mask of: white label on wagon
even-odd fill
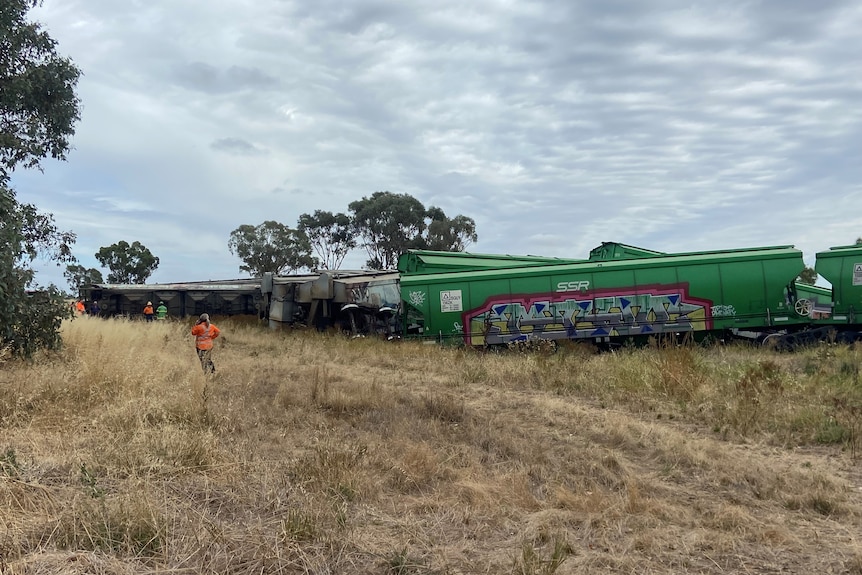
[[[855,263],[854,266],[852,285],[857,286],[862,285],[862,263]]]
[[[441,312],[460,312],[463,310],[462,303],[462,290],[448,290],[440,292]]]

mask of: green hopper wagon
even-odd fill
[[[857,330],[862,308],[862,246],[858,245],[833,247],[826,251],[817,253],[815,268],[818,274],[824,277],[832,286],[832,312],[830,316],[818,319],[817,324],[839,326],[848,325]]]
[[[604,342],[631,338],[640,339],[667,333],[692,333],[696,338],[729,330],[778,330],[800,319],[794,308],[793,282],[804,267],[802,253],[790,245],[749,249],[664,255],[626,259],[531,265],[516,261],[513,266],[445,272],[402,274],[400,285],[406,335],[416,334],[445,341],[460,341],[473,346],[499,345],[533,338],[586,340]]]

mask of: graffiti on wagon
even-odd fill
[[[636,294],[633,290],[597,290],[592,292],[539,294],[511,297],[492,298],[481,307],[465,312],[464,325],[470,325],[471,344],[476,345],[495,345],[532,338],[556,339],[580,339],[610,336],[654,335],[664,333],[711,329],[711,301],[690,297],[687,292],[687,285],[638,287]]]

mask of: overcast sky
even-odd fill
[[[78,87],[83,113],[67,162],[44,161],[44,173],[18,170],[11,180],[20,198],[54,214],[58,226],[77,232],[76,254],[86,267],[99,267],[93,253],[120,240],[140,241],[162,260],[151,283],[245,277],[226,245],[232,229],[273,219],[295,228],[298,216],[319,209],[348,212],[348,203],[378,191],[412,194],[425,205],[475,218],[479,239],[468,251],[579,257],[603,241],[618,241],[665,252],[792,244],[803,250],[810,266],[817,251],[854,242],[862,230],[862,3],[852,0],[677,1],[673,0],[47,0],[32,13],[84,73]],[[59,269],[42,270],[39,280],[65,284]],[[357,249],[343,267],[360,267],[368,256]]]

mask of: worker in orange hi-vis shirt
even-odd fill
[[[84,314],[85,310],[85,306],[83,301],[79,299],[75,304],[75,309],[77,313],[79,316]]]
[[[195,343],[197,351],[203,370],[205,374],[215,373],[215,367],[211,357],[213,345],[213,340],[220,336],[220,331],[214,324],[210,323],[208,314],[204,313],[200,317],[194,327],[192,328],[191,333],[195,338]]]
[[[154,317],[154,309],[152,303],[149,300],[143,310],[144,316],[147,322],[153,321]]]

